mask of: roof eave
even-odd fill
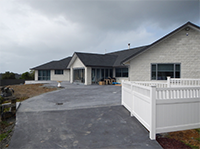
[[[72,57],[67,67],[69,70],[71,66],[74,62],[78,56],[77,56],[76,52],[75,52]]]

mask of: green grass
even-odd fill
[[[8,136],[11,131],[12,133],[12,130],[7,131],[6,133],[0,134],[0,142]]]
[[[200,142],[200,137],[198,138],[195,139]]]
[[[187,145],[193,149],[199,149],[199,147],[197,146],[193,146],[189,144],[185,144]]]
[[[12,132],[12,131],[12,129],[7,132],[8,133]]]
[[[198,130],[199,135],[200,133],[200,128],[199,129],[195,129],[197,132]]]
[[[9,135],[6,133],[2,133],[4,134],[0,134],[0,141],[1,141]]]

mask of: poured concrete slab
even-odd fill
[[[66,83],[62,89],[34,97],[22,102],[20,108],[18,109],[15,130],[9,146],[10,149],[17,148],[28,148],[32,149],[39,148],[43,149],[46,148],[55,148],[53,149],[62,148],[81,148],[85,149],[102,148],[132,148],[155,148],[162,148],[157,142],[149,139],[149,134],[145,128],[133,117],[130,117],[129,112],[121,105],[121,87],[115,86],[103,86],[93,85],[89,86],[79,85],[74,85]]]
[[[161,148],[159,144],[155,141],[150,141],[147,130],[134,118],[130,118],[128,111],[124,107],[120,106],[113,106],[109,107],[103,107],[84,109],[79,109],[62,111],[30,112],[19,112],[17,116],[18,120],[12,140],[9,148],[55,148],[82,148],[86,149],[101,148],[130,148],[132,149],[137,148],[137,149],[144,148],[142,149],[150,148],[154,149]]]
[[[96,107],[101,106],[105,106],[120,105],[121,103],[121,87],[112,85],[98,86],[100,85],[92,85],[88,86],[80,85],[67,84],[69,85],[65,85],[65,88],[51,92],[40,95],[29,99],[22,102],[19,111],[24,112],[50,111],[65,110],[73,109],[88,108]],[[57,107],[57,103],[63,103],[62,105],[58,106]]]

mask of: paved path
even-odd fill
[[[89,86],[73,85],[66,84],[64,89],[41,95],[27,100],[23,102],[17,114],[17,122],[13,136],[9,147],[10,149],[17,148],[24,148],[29,149],[39,148],[43,149],[72,148],[90,149],[101,148],[111,149],[120,148],[132,149],[137,148],[150,148],[154,149],[161,148],[157,142],[149,140],[149,135],[147,131],[135,118],[131,117],[126,109],[120,105],[121,92],[121,88],[116,86],[97,86],[93,85]],[[56,105],[56,103],[63,103],[63,105]]]

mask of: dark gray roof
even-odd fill
[[[141,52],[149,46],[143,46],[141,47],[133,48],[125,50],[123,50],[115,52],[104,54],[99,54],[85,53],[75,52],[75,53],[79,58],[85,66],[90,67],[122,67],[122,61],[135,54],[135,55]]]
[[[147,46],[143,46],[141,47],[133,48],[110,53],[104,54],[83,53],[79,52],[75,52],[75,53],[85,66],[90,67],[122,67],[122,61],[131,56],[129,55],[137,54],[143,51]],[[34,70],[50,70],[55,69],[53,70],[60,69],[67,69],[67,67],[71,59],[71,57],[69,57],[58,61],[52,61],[42,65],[32,68]]]
[[[62,59],[58,61],[52,61],[36,67],[30,69],[35,70],[50,70],[54,69],[52,70],[65,69],[69,69],[67,67],[71,59],[71,57],[67,57],[67,58]]]
[[[75,54],[76,54],[83,63],[85,66],[90,67],[112,67],[114,64],[117,57],[116,55],[111,55],[99,54],[83,53],[76,52]]]
[[[141,47],[133,48],[126,50],[119,51],[111,53],[106,54],[109,55],[113,55],[117,56],[117,57],[114,64],[112,65],[115,67],[122,66],[122,61],[123,61],[132,55],[136,55],[142,52],[148,47],[150,46],[143,46]]]

